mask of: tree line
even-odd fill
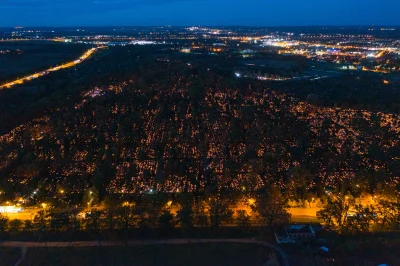
[[[237,227],[244,230],[256,225],[270,229],[288,224],[291,216],[286,209],[286,201],[276,188],[258,196],[252,203],[250,212],[242,209],[233,211],[231,202],[218,196],[211,196],[207,199],[192,198],[179,200],[177,212],[172,212],[172,202],[163,197],[156,196],[143,201],[138,204],[126,201],[117,203],[109,199],[104,200],[101,208],[88,208],[84,210],[80,208],[50,208],[41,210],[30,220],[9,220],[5,215],[0,215],[0,233],[37,232],[41,233],[52,232],[72,232],[81,231],[98,232],[102,230],[124,230],[154,228],[158,228],[165,231],[178,227],[184,232],[189,232],[195,228],[206,229],[216,229],[226,226]]]

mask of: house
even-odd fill
[[[315,232],[312,226],[308,224],[309,225],[299,225],[295,224],[297,225],[291,225],[287,227],[286,226],[286,231],[289,238],[292,239],[304,239],[315,238]]]
[[[295,224],[287,226],[275,234],[276,239],[278,244],[285,243],[294,243],[298,240],[304,240],[308,239],[315,238],[316,234],[316,233],[312,225],[308,224]]]

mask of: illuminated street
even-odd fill
[[[313,207],[311,208],[291,208],[287,209],[290,214],[292,215],[291,220],[292,218],[292,222],[321,222],[317,219],[316,215],[317,211],[321,210],[322,209],[317,207]],[[8,213],[3,215],[6,215],[11,220],[17,219],[25,221],[26,220],[32,220],[37,213],[39,211],[44,209],[38,208],[34,208],[36,209],[24,209],[22,212],[18,213]],[[251,208],[247,206],[242,206],[239,208],[232,208],[232,210],[240,209],[245,210],[246,210],[247,213],[251,213]],[[176,208],[172,208],[172,212],[175,213],[179,210]]]
[[[88,58],[99,49],[104,48],[102,47],[94,47],[85,52],[80,58],[74,61],[63,64],[62,65],[50,68],[41,72],[38,72],[24,77],[2,85],[0,85],[0,89],[4,89],[13,87],[14,86],[19,84],[23,84],[24,82],[39,78],[50,73],[50,72],[54,72],[59,70],[73,67],[81,63]]]

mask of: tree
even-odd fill
[[[159,218],[159,227],[162,229],[170,229],[174,227],[175,225],[174,216],[171,212],[170,210],[163,210]]]
[[[334,229],[341,233],[351,233],[353,234],[357,232],[368,232],[372,223],[377,219],[376,209],[372,206],[367,206],[365,207],[359,204],[354,204],[354,199],[349,196],[344,197],[340,195],[337,196],[333,195],[329,197],[327,202],[323,209],[317,213],[317,217],[325,221],[325,226],[329,228]]]
[[[94,187],[91,188],[87,190],[86,191],[83,197],[83,201],[85,205],[85,206],[90,207],[96,205],[99,201],[99,194],[98,190]]]
[[[5,216],[0,213],[0,234],[4,233],[6,231],[9,219],[7,219],[9,218]]]
[[[146,209],[144,206],[138,206],[135,211],[135,213],[138,217],[138,223],[140,228],[146,228],[150,225],[149,218],[147,214]]]
[[[105,228],[111,230],[115,228],[117,222],[116,221],[117,212],[119,211],[119,205],[118,207],[119,202],[113,197],[111,196],[107,196],[102,203],[103,208],[104,206],[105,214]]]
[[[209,225],[209,218],[205,211],[205,207],[198,203],[197,202],[194,212],[194,222],[195,226],[202,228],[208,227]]]
[[[24,228],[23,230],[27,232],[30,232],[34,230],[34,226],[32,221],[30,220],[25,220],[24,223]]]
[[[21,231],[23,223],[22,221],[18,219],[14,219],[9,222],[9,228],[10,232],[15,233],[17,233]]]
[[[86,213],[84,221],[86,226],[87,231],[88,230],[91,230],[97,232],[100,228],[100,220],[103,214],[103,212],[95,209],[90,210],[92,211]]]
[[[68,213],[69,213],[69,228],[67,229],[74,231],[79,231],[81,228],[81,220],[78,216],[80,211],[78,210],[80,209],[70,209]]]
[[[71,227],[69,213],[65,211],[62,211],[52,210],[48,215],[50,221],[49,222],[50,230],[55,231],[64,231]]]
[[[178,222],[182,228],[182,229],[186,231],[190,230],[193,226],[194,220],[193,214],[193,210],[191,206],[189,205],[185,206],[184,206],[179,210],[178,211],[176,217]]]
[[[116,216],[117,224],[119,228],[123,229],[124,233],[124,240],[126,246],[128,242],[128,231],[130,228],[134,228],[137,222],[137,217],[135,213],[135,208],[131,205],[127,204],[118,208],[116,212]],[[106,217],[109,218],[109,217],[110,216]]]
[[[277,188],[273,187],[263,195],[259,196],[252,208],[253,211],[258,214],[262,223],[263,224],[271,228],[276,225],[285,225],[289,223],[291,215],[290,215],[285,208],[286,204],[286,201],[281,194]]]
[[[376,221],[378,229],[378,230],[387,231],[391,231],[400,230],[400,200],[396,201],[380,200],[376,210],[377,212],[377,217]]]
[[[216,228],[220,227],[221,225],[225,223],[232,222],[233,212],[231,209],[229,209],[227,204],[219,199],[211,199],[209,205],[210,205],[209,212],[210,223],[211,227]]]
[[[238,210],[237,212],[236,223],[238,227],[245,229],[251,227],[250,218],[250,217],[245,210]]]
[[[35,215],[34,219],[33,219],[36,230],[37,230],[40,232],[45,232],[47,229],[47,214],[44,210],[41,210]]]
[[[129,205],[125,205],[127,206],[122,206],[117,209],[116,214],[116,219],[118,227],[125,230],[125,231],[131,228],[134,228],[137,223],[137,217],[135,213],[135,208]]]
[[[326,204],[322,210],[317,212],[317,217],[325,221],[325,227],[332,229],[338,229],[341,233],[347,226],[347,218],[348,220],[351,205],[353,204],[351,200],[344,198],[346,197],[337,196],[333,195],[332,197],[329,197]]]
[[[310,172],[306,169],[300,167],[296,167],[292,169],[291,169],[289,173],[289,177],[288,184],[291,197],[296,200],[303,200],[307,199],[307,187],[312,180],[312,176]]]
[[[368,232],[370,228],[371,224],[375,219],[374,207],[372,206],[363,207],[363,206],[359,204],[354,206],[354,215],[350,216],[347,220],[347,226],[346,230],[349,232],[353,233],[353,234],[357,232]]]

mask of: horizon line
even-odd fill
[[[320,24],[312,25],[268,25],[270,26],[264,25],[242,25],[238,24],[226,25],[200,25],[192,24],[190,25],[75,25],[53,26],[36,25],[34,26],[30,25],[30,26],[19,25],[9,26],[0,26],[0,28],[15,28],[19,27],[26,28],[60,28],[85,27],[89,28],[100,27],[178,27],[176,28],[183,27],[241,27],[258,28],[262,27],[264,28],[287,27],[400,27],[400,24],[398,25],[383,24],[379,25],[380,24],[374,25],[365,24],[343,25],[318,25]]]

